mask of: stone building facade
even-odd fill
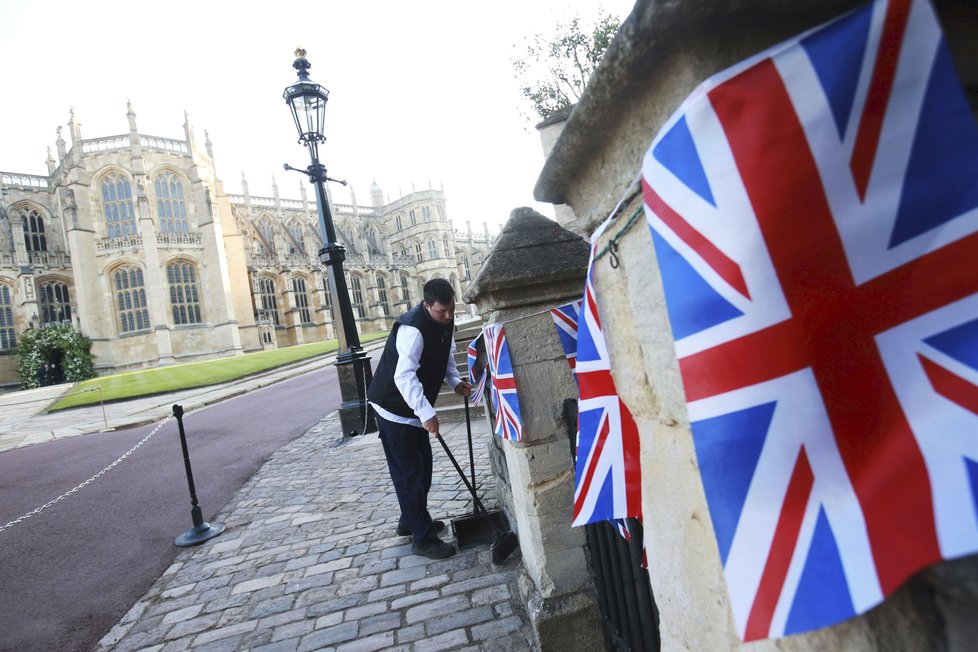
[[[68,321],[92,340],[97,372],[101,373],[205,359],[334,338],[332,304],[317,255],[322,243],[315,201],[307,199],[305,183],[299,185],[300,199],[282,199],[273,178],[273,197],[253,197],[242,178],[243,195],[227,195],[215,167],[211,142],[198,143],[189,120],[185,120],[182,140],[140,134],[130,105],[127,134],[86,139],[72,110],[67,142],[58,128],[56,157],[49,152],[46,176],[0,172],[0,386],[17,385],[15,344],[25,329]],[[375,182],[369,206],[330,203],[339,241],[347,250],[346,272],[355,314],[362,333],[386,329],[411,304],[420,300],[423,283],[433,277],[449,278],[461,297],[480,268],[494,240],[485,224],[481,232],[456,231],[448,215],[444,190],[422,189],[388,203]]]

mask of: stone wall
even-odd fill
[[[602,261],[594,271],[599,305],[617,385],[634,414],[642,439],[643,496],[652,588],[659,611],[662,645],[665,650],[878,650],[969,649],[978,634],[974,621],[963,616],[978,611],[978,563],[972,558],[946,563],[918,574],[879,607],[836,626],[775,641],[741,644],[734,626],[717,545],[699,473],[664,297],[651,239],[643,219],[620,239],[618,270]],[[832,18],[857,4],[845,1],[661,3],[643,0],[637,3],[573,113],[545,165],[535,191],[537,200],[571,205],[577,217],[576,231],[588,237],[622,198],[631,195],[619,213],[622,217],[600,240],[601,247],[641,205],[641,197],[630,187],[640,170],[642,158],[662,124],[700,81],[763,49]],[[975,106],[978,72],[978,11],[961,3],[936,3],[958,70]]]
[[[496,475],[500,478],[501,502],[519,534],[525,574],[520,584],[540,650],[596,649],[602,645],[600,620],[584,548],[583,529],[571,527],[574,489],[573,464],[563,409],[564,400],[577,396],[577,390],[548,309],[580,298],[586,270],[588,243],[530,208],[515,209],[464,300],[475,304],[486,323],[503,323],[519,396],[523,438],[521,442],[500,441],[494,443],[506,458],[503,466],[496,457]]]

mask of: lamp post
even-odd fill
[[[334,316],[340,350],[336,364],[342,399],[340,414],[342,428],[345,436],[376,431],[375,420],[367,408],[366,389],[372,377],[370,362],[361,346],[343,268],[345,248],[338,243],[325,188],[326,181],[337,181],[326,176],[326,168],[319,162],[318,145],[324,141],[325,108],[328,98],[328,90],[309,79],[308,71],[312,66],[305,57],[305,49],[296,49],[293,67],[297,70],[298,81],[285,89],[283,96],[292,113],[299,136],[299,143],[307,146],[312,163],[304,170],[285,165],[285,169],[305,173],[316,190],[316,201],[320,228],[324,246],[319,252],[320,260],[327,270],[328,283],[333,299],[334,311],[338,312],[338,319]]]

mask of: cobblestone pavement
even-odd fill
[[[98,650],[249,650],[288,651],[320,650],[355,651],[382,650],[533,650],[528,620],[517,589],[518,551],[502,566],[493,566],[488,545],[469,548],[446,560],[431,560],[411,554],[409,538],[395,535],[398,510],[379,439],[374,435],[343,441],[335,412],[294,442],[277,452],[235,496],[215,520],[228,526],[224,535],[183,552],[148,592],[99,643]],[[470,496],[438,444],[434,441],[434,478],[428,506],[433,516],[447,521],[471,510]],[[482,418],[473,423],[477,478],[489,478],[486,443],[491,434]],[[444,437],[458,459],[468,458],[464,423],[445,428]]]

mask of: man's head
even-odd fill
[[[423,300],[424,306],[428,313],[436,322],[447,325],[453,322],[455,307],[455,295],[454,290],[450,282],[441,278],[436,278],[427,282],[423,288]]]

